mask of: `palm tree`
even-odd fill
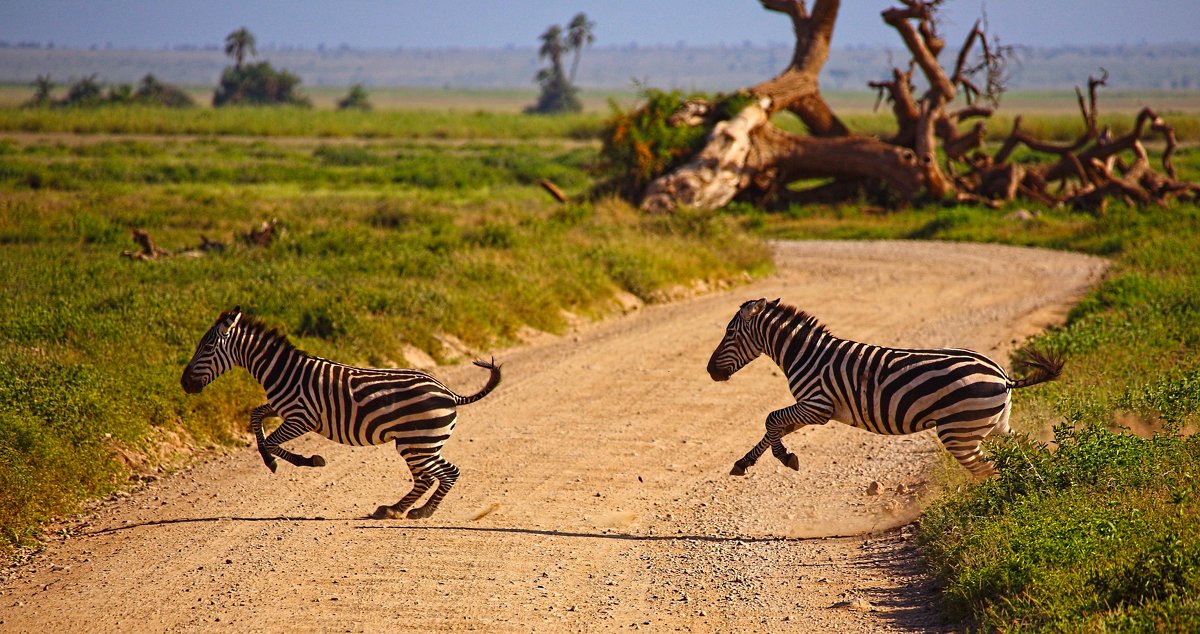
[[[564,53],[569,50],[563,39],[564,31],[560,25],[551,25],[539,38],[542,44],[539,50],[539,59],[550,59],[550,67],[539,70],[536,80],[542,87],[537,104],[526,110],[530,112],[547,113],[578,111],[582,108],[575,95],[576,90],[567,78],[563,68],[562,58]]]
[[[566,49],[562,36],[563,32],[561,26],[557,25],[552,25],[538,38],[542,41],[542,45],[539,51],[539,59],[544,59],[549,58],[552,64],[554,71],[558,76],[562,76],[562,56]]]
[[[235,62],[235,68],[240,69],[244,59],[248,56],[257,56],[255,36],[244,27],[241,28],[232,32],[226,37],[224,50],[225,54],[234,58]]]
[[[574,83],[576,72],[579,62],[582,49],[596,41],[593,32],[596,23],[589,20],[584,12],[580,12],[572,18],[568,26],[568,32],[566,40],[567,50],[573,51],[574,55],[569,78],[570,83]]]

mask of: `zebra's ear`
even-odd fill
[[[770,302],[770,306],[775,307],[777,307],[781,302],[781,298],[776,298],[776,299]]]
[[[240,307],[235,307],[231,312],[233,316],[231,321],[220,329],[221,336],[227,336],[232,329],[238,324],[242,316]]]
[[[740,313],[742,319],[750,319],[762,311],[765,307],[767,303],[765,298],[760,298],[743,306]]]

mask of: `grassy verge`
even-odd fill
[[[932,572],[944,581],[943,599],[949,615],[983,631],[1198,631],[1200,623],[1200,437],[1180,432],[1200,428],[1200,207],[1182,203],[1167,209],[1114,207],[1101,217],[1028,207],[1038,215],[1028,220],[977,207],[921,208],[884,216],[867,214],[856,208],[809,208],[775,216],[737,207],[744,224],[772,237],[941,239],[997,242],[1075,250],[1114,258],[1111,275],[1070,313],[1067,323],[1029,343],[1063,351],[1068,361],[1060,381],[1015,394],[1014,424],[1023,434],[991,446],[1003,475],[979,485],[960,485],[925,512],[918,534]],[[1194,149],[1182,153],[1177,162],[1185,178],[1200,178],[1200,155]]]
[[[384,110],[373,112],[294,108],[192,108],[175,110],[145,106],[113,106],[94,108],[32,109],[0,108],[0,132],[87,134],[125,134],[356,138],[377,139],[447,139],[494,138],[518,139],[595,138],[602,124],[602,113],[553,116],[530,116],[517,113],[480,110],[426,109]]]
[[[233,373],[219,390],[188,398],[178,386],[181,368],[218,312],[236,305],[289,333],[298,345],[327,358],[363,365],[405,365],[405,346],[414,346],[444,360],[452,354],[438,342],[449,333],[479,351],[511,344],[526,325],[553,332],[565,327],[565,311],[601,316],[618,288],[651,300],[658,290],[696,279],[725,279],[768,269],[768,251],[727,217],[708,212],[647,219],[617,200],[558,206],[535,183],[549,177],[570,195],[588,187],[591,152],[568,142],[424,144],[407,139],[331,144],[315,139],[238,141],[204,140],[5,140],[0,132],[0,556],[32,541],[43,521],[120,487],[133,471],[168,466],[188,447],[236,443],[261,392],[245,373]],[[223,252],[145,262],[119,257],[122,250],[136,250],[130,229],[146,229],[159,246],[178,253],[199,244],[202,236],[228,244]],[[237,237],[267,219],[278,219],[283,236],[266,249],[244,245]]]

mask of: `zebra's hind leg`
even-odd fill
[[[435,454],[432,460],[424,465],[424,474],[428,477],[436,478],[438,483],[437,487],[425,504],[408,512],[407,519],[423,519],[432,515],[440,503],[458,479],[460,472],[457,467],[440,456]]]
[[[381,505],[369,516],[374,519],[403,519],[408,509],[432,487],[436,484],[436,480],[426,472],[423,467],[425,455],[411,453],[411,450],[397,441],[396,446],[397,451],[405,461],[413,476],[413,487],[398,502],[392,505]]]
[[[960,464],[969,471],[978,479],[982,479],[992,475],[996,472],[992,463],[985,458],[981,449],[982,441],[991,427],[990,422],[982,428],[964,429],[960,427],[943,428],[939,426],[937,430],[938,436],[943,445]]]
[[[275,415],[273,408],[268,404],[264,404],[253,409],[250,416],[250,426],[255,438],[258,450],[265,465],[274,473],[277,468],[277,463],[275,459],[265,448],[265,440],[262,425],[264,419]]]
[[[432,487],[436,482],[433,478],[422,474],[414,473],[414,481],[412,489],[399,501],[393,505],[381,505],[369,516],[374,519],[404,519],[406,511]]]
[[[313,467],[323,467],[326,463],[321,455],[303,456],[295,454],[283,449],[280,445],[313,430],[314,426],[306,425],[294,420],[285,419],[283,423],[264,439],[263,444],[259,447],[261,452],[283,459],[296,466]],[[268,462],[268,467],[272,466]]]

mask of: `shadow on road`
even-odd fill
[[[114,533],[137,528],[167,525],[227,521],[244,522],[279,521],[306,522],[352,521],[360,520],[362,518],[328,518],[321,516],[310,517],[292,516],[256,517],[223,516],[219,517],[179,518],[130,523],[120,526],[112,527],[99,530],[78,533],[77,537],[88,537]]]
[[[808,542],[828,539],[867,538],[882,535],[883,533],[867,533],[813,537],[695,535],[691,534],[654,535],[613,532],[592,532],[510,527],[495,527],[448,525],[431,525],[391,520],[368,520],[362,517],[286,516],[258,517],[228,516],[178,518],[138,522],[98,530],[77,533],[76,537],[89,537],[116,533],[137,528],[196,523],[221,522],[259,522],[274,521],[297,522],[349,522],[378,521],[378,524],[359,524],[351,527],[362,530],[391,530],[410,531],[495,533],[552,537],[603,539],[653,542],[696,541],[733,543],[784,542]]]

